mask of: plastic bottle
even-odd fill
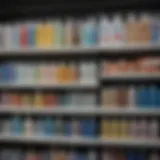
[[[152,119],[154,120],[150,120],[149,123],[149,134],[150,138],[157,140],[159,137],[159,124],[157,119]]]
[[[22,23],[22,25],[21,23],[19,27],[20,41],[20,47],[27,47],[28,45],[28,32],[26,23]]]
[[[126,25],[126,32],[127,42],[130,43],[139,43],[137,42],[138,40],[138,24],[137,26],[138,23],[134,14],[130,14],[129,13],[128,18]]]
[[[27,24],[28,39],[28,42],[27,43],[29,47],[35,47],[36,43],[36,23],[35,23],[31,21],[30,20]]]
[[[125,37],[124,24],[120,15],[116,15],[113,20],[113,24],[114,34],[114,44],[123,44],[125,40]]]
[[[12,35],[12,25],[10,24],[6,24],[4,30],[4,36],[5,34],[4,39],[4,48],[9,49],[13,47],[12,44],[12,38],[13,40]]]
[[[22,119],[18,116],[16,117],[14,117],[11,122],[11,134],[17,136],[17,135],[21,135],[23,132],[23,123]]]
[[[56,20],[53,22],[54,30],[55,28],[54,33],[55,31],[54,35],[56,35],[52,37],[54,37],[54,45],[57,47],[64,47],[61,45],[64,45],[64,25],[61,20]]]
[[[150,17],[146,14],[142,14],[140,18],[139,30],[139,34],[138,38],[139,42],[144,43],[146,43],[150,41],[151,39],[151,35],[150,31],[151,25]]]
[[[52,136],[54,131],[54,127],[53,123],[54,125],[52,118],[48,117],[44,120],[44,130],[45,136]]]
[[[96,22],[94,18],[91,17],[89,18],[85,21],[84,22],[82,26],[81,25],[80,36],[80,41],[82,46],[91,46],[96,45],[97,41],[97,29]]]
[[[4,38],[5,35],[4,30],[4,26],[2,25],[0,25],[0,49],[6,49],[4,48],[5,46],[4,47],[5,42],[5,36]]]
[[[73,30],[73,23],[74,23],[72,19],[70,18],[68,18],[64,25],[64,44],[67,46],[72,46],[74,44],[73,39],[74,35]]]
[[[32,121],[31,117],[27,117],[24,122],[24,132],[25,136],[29,136],[33,135],[33,132],[34,128],[32,127],[34,127],[33,120]]]
[[[44,106],[44,101],[43,96],[41,92],[37,91],[35,94],[34,99],[34,106],[38,108],[43,108]]]

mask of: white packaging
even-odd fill
[[[125,39],[124,23],[122,20],[122,17],[121,19],[120,15],[116,15],[113,20],[114,35],[114,44],[123,44]]]
[[[33,129],[34,131],[33,126],[34,128],[33,121],[30,117],[29,117],[25,119],[24,124],[24,132],[25,136],[31,136],[33,133]]]
[[[102,16],[100,19],[99,23],[99,27],[98,36],[99,45],[103,46],[107,44],[109,44],[113,42],[114,34],[113,25],[108,18],[109,17]]]
[[[134,105],[136,105],[135,98],[136,91],[134,86],[131,86],[129,89],[129,93],[128,91],[129,97],[128,95],[129,101],[128,99],[129,105],[130,110],[131,109],[135,109],[136,106]]]
[[[12,48],[12,25],[8,24],[6,26],[5,24],[4,31],[4,36],[5,34],[4,39],[4,48],[8,49]]]

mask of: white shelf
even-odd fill
[[[91,116],[89,115],[99,116],[114,115],[125,115],[129,116],[134,115],[139,116],[137,115],[144,116],[160,116],[160,108],[155,108],[157,109],[151,108],[153,109],[141,108],[128,108],[130,109],[124,108],[118,108],[108,109],[100,107],[92,106],[83,106],[67,107],[69,106],[59,107],[61,106],[45,108],[29,106],[27,107],[18,107],[20,108],[13,107],[7,108],[7,106],[1,106],[0,109],[0,115],[3,114],[18,114],[43,115],[62,115],[84,115]]]
[[[89,138],[71,137],[57,136],[53,137],[35,136],[5,136],[1,135],[0,138],[0,142],[17,143],[25,143],[29,144],[33,143],[40,144],[45,144],[52,145],[57,144],[66,145],[91,146],[116,146],[129,147],[127,146],[136,147],[154,147],[159,148],[160,146],[160,141],[158,140],[145,140],[141,139],[133,140],[125,140],[113,139],[107,140],[95,138]]]
[[[91,82],[87,81],[89,82],[77,83],[73,83],[65,84],[67,83],[63,84],[64,83],[60,84],[46,85],[41,84],[35,85],[37,84],[3,84],[5,85],[1,84],[0,83],[0,88],[3,89],[21,89],[25,88],[29,89],[27,88],[31,89],[29,88],[34,89],[70,89],[74,88],[72,89],[76,88],[81,89],[90,88],[92,89],[97,88],[98,83],[94,82]]]
[[[5,55],[12,56],[10,55],[15,56],[19,55],[21,56],[25,55],[30,56],[36,55],[51,54],[55,55],[62,54],[91,54],[89,53],[93,54],[101,52],[118,52],[139,51],[158,50],[160,50],[160,44],[154,44],[150,43],[144,44],[117,44],[113,43],[115,44],[108,44],[104,46],[96,46],[98,45],[88,47],[80,46],[61,47],[56,47],[46,48],[48,47],[40,48],[16,48],[0,49],[0,56],[7,56]],[[108,53],[110,54],[112,53]]]

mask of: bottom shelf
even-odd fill
[[[59,136],[53,137],[35,136],[0,136],[0,142],[11,143],[22,143],[26,144],[30,143],[43,144],[52,145],[56,144],[63,145],[69,145],[88,146],[99,146],[97,147],[106,146],[114,146],[119,147],[117,146],[128,147],[143,147],[148,148],[148,147],[160,148],[160,140],[154,140],[138,139],[134,140],[114,139],[107,140],[96,138],[89,138],[73,137],[69,137]]]

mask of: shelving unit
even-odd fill
[[[56,121],[61,119],[63,124],[65,120],[71,123],[77,120],[80,124],[82,119],[94,119],[96,123],[96,131],[95,135],[91,136],[73,135],[73,132],[70,136],[57,133],[51,136],[47,135],[38,135],[35,128],[31,135],[21,134],[17,135],[7,134],[0,131],[0,145],[5,146],[12,145],[25,146],[33,148],[47,146],[61,146],[63,149],[69,147],[73,149],[93,149],[97,152],[99,156],[96,160],[101,160],[102,158],[101,151],[112,148],[123,150],[128,150],[132,149],[138,153],[140,151],[149,151],[149,154],[155,151],[159,154],[160,148],[160,133],[154,139],[152,133],[147,133],[148,137],[144,137],[137,132],[138,137],[121,135],[115,139],[116,135],[103,137],[102,129],[103,121],[110,120],[108,121],[114,120],[114,123],[121,121],[121,127],[119,122],[119,128],[131,125],[131,121],[146,122],[149,131],[152,122],[152,126],[151,130],[154,130],[153,124],[156,120],[160,128],[160,106],[143,106],[133,103],[129,103],[126,105],[110,105],[106,106],[102,104],[102,91],[111,86],[115,88],[122,85],[131,86],[127,88],[127,92],[132,87],[136,90],[137,81],[141,85],[160,84],[160,73],[140,72],[123,73],[115,74],[116,73],[106,75],[101,72],[103,60],[110,61],[122,59],[132,60],[136,57],[155,56],[160,56],[160,42],[156,43],[141,43],[133,44],[124,42],[119,44],[111,43],[104,46],[99,45],[85,46],[78,45],[74,46],[55,46],[47,48],[31,47],[10,48],[0,49],[0,65],[7,62],[12,63],[12,61],[18,62],[22,60],[24,63],[30,61],[34,64],[34,61],[44,63],[53,61],[56,65],[64,61],[68,66],[70,62],[76,63],[77,71],[78,73],[81,60],[84,61],[94,61],[97,66],[97,76],[95,80],[91,79],[90,80],[81,82],[79,77],[72,83],[55,83],[45,84],[32,80],[35,82],[27,85],[25,81],[23,85],[15,82],[17,81],[0,83],[0,93],[16,93],[26,95],[22,92],[31,93],[32,99],[38,93],[44,94],[53,92],[58,97],[72,93],[95,93],[96,105],[63,105],[59,103],[45,107],[45,105],[40,106],[36,105],[31,101],[32,105],[14,105],[0,104],[0,118],[5,121],[7,119],[8,121],[12,120],[12,117],[19,117],[23,119],[23,126],[26,119],[31,119],[35,124],[40,119],[50,118]],[[11,5],[3,7],[5,8],[0,11],[0,21],[4,22],[4,23],[17,20],[19,21],[31,18],[33,13],[33,18],[44,16],[44,18],[53,16],[62,18],[64,20],[68,16],[72,15],[79,19],[94,14],[96,18],[103,10],[107,11],[109,18],[118,10],[122,11],[122,15],[128,13],[128,9],[136,8],[133,13],[137,14],[142,9],[149,11],[147,5],[151,5],[151,14],[153,9],[158,9],[159,11],[160,2],[153,2],[146,0],[146,3],[142,2],[134,2],[130,0],[124,0],[122,5],[116,0],[115,2],[109,1],[104,2],[100,1],[94,2],[90,0],[76,2],[72,0],[54,3],[46,1],[46,6],[40,1],[39,5],[33,4],[33,6],[28,2],[24,3],[24,6],[18,2],[13,5],[17,10],[13,12]],[[140,160],[152,160],[148,158]],[[1,120],[0,122],[0,129],[1,131]],[[125,124],[125,120],[129,122]]]

